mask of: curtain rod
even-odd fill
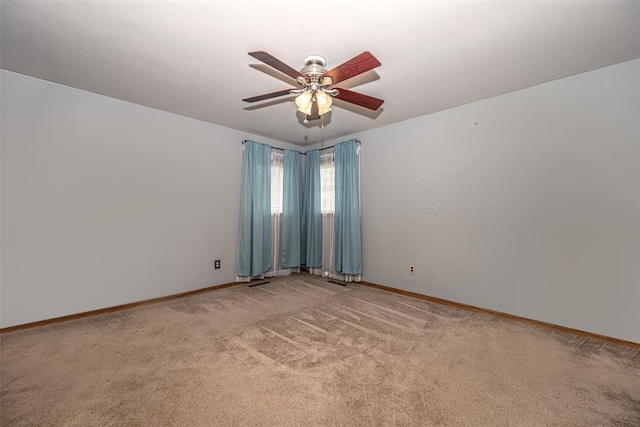
[[[282,151],[284,152],[285,150],[281,148],[270,146],[270,148],[275,150]],[[242,140],[242,145],[244,145],[248,140],[244,139],[246,140]],[[302,153],[298,151],[299,154],[305,154],[307,153]],[[295,151],[297,150],[293,150],[291,151]]]
[[[327,147],[319,149],[317,150],[320,151],[326,150],[334,148],[335,144],[334,146]],[[271,146],[271,149],[273,149],[281,151],[285,151],[284,149],[276,147]],[[361,141],[359,139],[355,138],[357,145],[361,145]],[[248,140],[247,141],[246,139],[242,141],[242,145],[244,145]],[[306,152],[300,152],[298,151],[299,154],[306,155]],[[297,150],[293,150],[291,151],[295,151]]]

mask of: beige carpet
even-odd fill
[[[422,301],[357,284],[344,288],[307,275],[296,275],[259,287],[236,286],[170,302],[2,335],[1,340],[2,426],[101,426],[105,425],[150,426],[349,426],[416,425],[523,426],[573,425],[578,426],[640,426],[640,354],[638,350]]]

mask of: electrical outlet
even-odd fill
[[[214,268],[216,269],[220,269],[221,267],[221,261],[219,260],[215,260],[214,263]]]
[[[409,268],[409,272],[410,274],[414,274],[415,272],[415,267],[414,265],[410,265]]]

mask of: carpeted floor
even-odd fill
[[[596,426],[640,426],[640,354],[638,350],[415,299],[352,283],[345,288],[308,275],[295,275],[253,288],[241,285],[155,305],[6,334],[1,336],[1,426],[101,426],[105,425],[150,426],[371,426],[394,425],[544,426],[555,425]]]

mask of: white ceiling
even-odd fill
[[[350,2],[218,1],[212,2],[40,1],[1,1],[0,66],[5,69],[295,144],[308,145],[469,103],[568,76],[640,57],[640,1],[615,2],[535,1],[406,2],[397,0],[382,2]],[[338,85],[386,100],[377,113],[336,100],[332,112],[325,116],[322,130],[318,121],[304,125],[290,95],[257,105],[244,103],[240,99],[287,88],[294,82],[246,54],[254,50],[265,50],[298,70],[304,57],[312,52],[324,55],[330,69],[368,49],[383,63],[379,68]]]

